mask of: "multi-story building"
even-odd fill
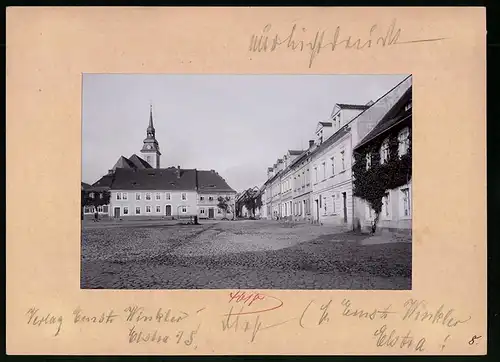
[[[294,220],[305,220],[321,224],[331,224],[353,226],[357,217],[357,208],[353,194],[353,177],[352,173],[353,155],[353,150],[375,127],[411,86],[411,76],[405,79],[375,102],[371,101],[364,105],[336,103],[328,120],[319,122],[315,131],[315,139],[309,141],[309,149],[299,154],[284,167],[280,167],[281,158],[272,168],[268,168],[268,179],[263,186],[266,196],[265,201],[268,219],[285,216],[292,216]]]
[[[108,173],[92,185],[88,190],[106,190],[110,192],[110,204],[102,208],[111,217],[120,219],[131,218],[177,218],[197,216],[201,218],[214,219],[221,219],[225,215],[229,218],[233,217],[235,198],[236,193],[218,173],[214,170],[181,169],[180,166],[164,168],[160,168],[160,150],[153,123],[152,109],[150,107],[150,115],[146,139],[144,139],[141,154],[146,160],[134,154],[128,158],[121,156]],[[227,199],[230,212],[226,213],[218,206],[218,199],[220,195]],[[93,210],[85,209],[87,213]]]
[[[303,152],[290,166],[293,176],[293,219],[296,221],[311,221],[311,216],[310,194],[312,190],[310,176],[311,175],[310,168],[310,151],[314,144],[314,140],[309,140],[309,149]]]
[[[289,166],[305,151],[297,150],[290,150],[283,156],[283,167],[281,179],[281,215],[285,218],[292,219],[294,214],[293,203],[293,193],[294,179],[293,181],[294,174],[293,169]]]
[[[235,191],[231,189],[222,177],[214,170],[208,171],[197,171],[197,189],[198,211],[198,215],[200,219],[220,219],[224,218],[232,219],[234,215],[236,207],[235,206]],[[225,213],[224,209],[219,207],[219,197],[223,197],[224,203],[228,206]]]
[[[412,209],[411,205],[412,185],[411,178],[412,174],[411,141],[412,119],[412,90],[410,86],[372,131],[363,138],[353,150],[359,163],[355,170],[354,175],[357,179],[354,186],[357,194],[380,192],[385,194],[381,198],[380,208],[376,227],[382,229],[393,229],[411,231],[412,221]],[[355,201],[356,210],[355,221],[358,227],[365,229],[369,229],[373,226],[376,214],[368,200],[356,196]],[[382,188],[375,190],[369,180],[373,177],[378,177],[386,181]]]
[[[325,122],[319,122],[316,129],[316,142],[309,157],[312,180],[311,201],[312,205],[311,216],[314,223],[349,224],[349,220],[352,220],[352,199],[351,156],[353,137],[353,127],[355,130],[358,115],[367,109],[371,105],[337,104],[333,109],[330,120]]]

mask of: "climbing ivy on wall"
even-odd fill
[[[382,199],[389,190],[405,185],[410,181],[412,176],[411,127],[409,127],[409,148],[407,153],[400,157],[398,154],[398,132],[401,128],[393,131],[389,136],[389,159],[383,164],[380,163],[380,150],[382,143],[387,137],[380,137],[363,147],[355,151],[354,156],[353,174],[354,178],[353,186],[354,188],[353,192],[355,196],[367,201],[376,214],[375,217],[374,227],[375,229],[382,207]],[[366,165],[368,152],[371,156],[371,165],[367,170]]]

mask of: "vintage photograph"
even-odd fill
[[[407,74],[373,75],[257,75],[82,74],[81,285],[82,289],[202,289],[411,290],[412,281],[412,76]]]

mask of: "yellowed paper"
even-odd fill
[[[485,146],[485,10],[481,8],[51,8],[11,8],[7,9],[7,332],[8,354],[482,354],[486,353],[486,239]],[[80,290],[80,214],[82,73],[111,73],[356,74],[412,74],[414,87],[413,274],[411,291],[260,291],[266,298],[250,307],[254,313],[237,317],[227,315],[231,303],[231,290],[147,291]],[[157,333],[155,342],[141,340],[137,334]],[[40,317],[36,323],[28,317],[36,310]],[[237,318],[239,329],[233,327]]]

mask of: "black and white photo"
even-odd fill
[[[82,124],[81,241],[81,289],[202,289],[411,290],[412,283],[412,75],[179,75],[157,74],[83,74]]]

